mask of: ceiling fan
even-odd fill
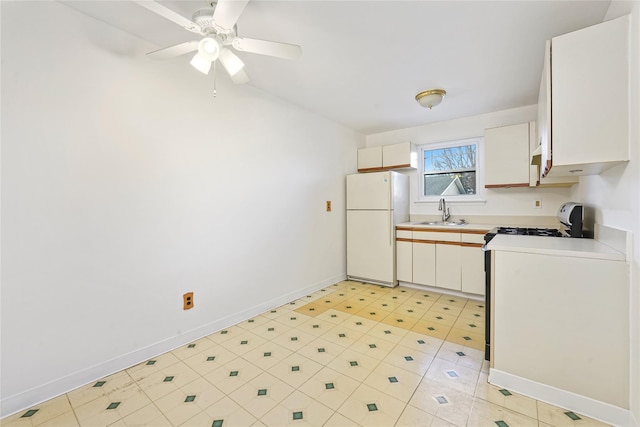
[[[301,55],[302,51],[300,46],[292,44],[242,37],[238,37],[236,23],[247,4],[250,0],[219,0],[212,2],[210,8],[200,9],[195,12],[190,20],[155,1],[149,0],[132,0],[137,4],[181,26],[187,30],[203,37],[199,40],[189,41],[148,53],[150,57],[158,59],[166,59],[186,54],[192,52],[196,52],[191,61],[191,65],[204,74],[208,74],[212,65],[218,59],[230,76],[233,82],[239,84],[246,83],[249,79],[244,69],[244,64],[238,56],[233,53],[229,47],[238,51],[254,53],[287,59],[295,59]]]

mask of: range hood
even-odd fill
[[[541,162],[542,146],[538,144],[538,147],[532,152],[531,157],[531,165],[540,167],[541,166]]]

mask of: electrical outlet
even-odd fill
[[[538,209],[540,209],[542,206],[541,200],[534,200],[533,204],[533,208]]]
[[[327,212],[331,212],[331,201],[326,201],[326,210]]]
[[[186,310],[193,308],[194,305],[193,292],[188,292],[183,295],[183,309]]]

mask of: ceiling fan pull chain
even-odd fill
[[[213,62],[213,70],[214,82],[213,93],[213,97],[215,98],[217,94],[216,81],[217,83],[217,75],[216,71],[217,67],[217,60]]]

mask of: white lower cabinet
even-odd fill
[[[396,248],[397,264],[397,276],[399,281],[481,295],[485,294],[484,254],[480,248],[486,230],[472,230],[466,233],[437,231],[430,229],[414,229],[410,227],[398,227],[397,232]]]
[[[414,241],[412,245],[413,250],[412,259],[413,283],[431,286],[436,286],[436,245],[433,243]]]
[[[437,287],[460,291],[461,289],[461,265],[460,250],[461,246],[457,243],[436,243],[436,279],[435,283]]]
[[[492,317],[491,321],[492,365],[489,378],[490,383],[501,385],[500,380],[510,379],[515,390],[524,394],[533,390],[540,396],[561,396],[574,404],[592,407],[603,414],[613,414],[612,408],[627,408],[629,403],[629,317],[628,313],[629,285],[629,266],[627,262],[586,257],[578,252],[554,248],[547,253],[512,252],[500,249],[492,251]]]
[[[413,255],[412,231],[405,231],[399,230],[395,233],[397,234],[396,249],[396,256],[397,280],[405,282],[413,282]]]
[[[463,244],[461,247],[461,281],[462,292],[477,294],[484,294],[485,292],[484,254],[479,246],[471,244]]]

